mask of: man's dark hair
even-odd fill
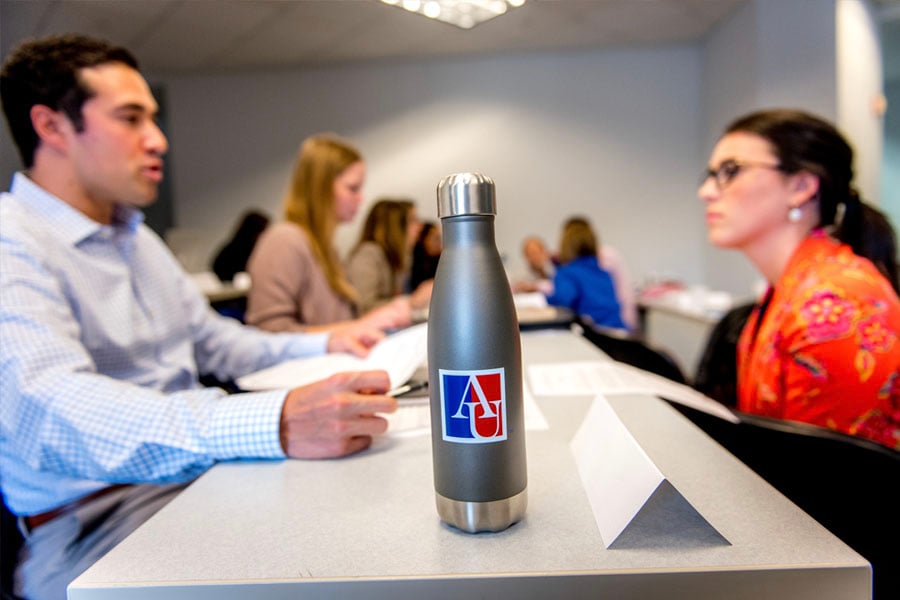
[[[67,34],[26,41],[13,51],[6,60],[0,73],[0,93],[3,108],[11,134],[19,150],[25,169],[33,165],[35,151],[39,141],[31,122],[30,111],[34,105],[44,105],[54,110],[64,112],[79,132],[83,127],[82,105],[95,94],[82,80],[79,73],[81,69],[114,62],[122,63],[136,70],[139,64],[129,51],[100,40],[81,35]]]

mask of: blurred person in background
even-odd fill
[[[871,241],[880,235],[871,211],[866,210],[853,184],[853,150],[834,126],[814,115],[794,110],[771,110],[752,113],[733,121],[715,146],[698,195],[705,202],[709,241],[717,247],[738,249],[748,257],[770,286],[747,320],[738,342],[737,386],[738,408],[748,413],[805,422],[872,439],[891,448],[900,448],[900,298],[888,279],[871,260]]]
[[[348,277],[357,292],[357,303],[361,311],[367,311],[400,297],[406,297],[412,311],[425,309],[430,299],[432,281],[422,282],[408,297],[402,294],[404,284],[409,278],[412,247],[423,229],[413,200],[379,199],[371,208],[357,244],[351,252],[347,262]]]
[[[268,226],[270,221],[269,217],[260,211],[252,210],[243,214],[237,227],[228,241],[218,250],[212,264],[212,270],[222,282],[231,282],[237,273],[246,271],[247,262],[259,237]]]
[[[423,283],[434,279],[442,250],[442,236],[440,226],[433,222],[429,221],[423,223],[419,234],[413,247],[409,282],[406,287],[407,291],[411,292],[415,290]]]
[[[330,134],[319,134],[307,138],[301,145],[285,201],[284,221],[271,225],[260,238],[248,262],[248,271],[252,281],[245,318],[247,323],[268,331],[333,331],[338,329],[375,328],[386,331],[411,324],[410,303],[401,298],[364,313],[359,308],[359,296],[346,274],[334,244],[336,227],[353,220],[361,203],[366,167],[362,154],[348,142]]]
[[[597,238],[589,222],[582,217],[573,217],[564,224],[557,255],[558,265],[553,276],[553,292],[546,296],[549,304],[570,309],[577,315],[590,317],[594,323],[601,326],[622,329],[627,329],[621,317],[621,310],[610,274],[600,267],[597,253],[598,247]]]

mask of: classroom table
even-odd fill
[[[692,297],[686,293],[670,294],[656,298],[641,298],[638,303],[644,337],[648,344],[665,351],[674,358],[689,380],[694,378],[711,332],[728,309],[707,309],[703,306],[684,302]]]
[[[70,600],[137,599],[427,598],[431,600],[472,597],[487,598],[748,599],[752,598],[829,599],[870,598],[872,574],[868,563],[685,419],[667,403],[651,395],[635,394],[608,398],[616,414],[686,502],[703,517],[719,539],[685,534],[678,511],[665,521],[622,536],[626,543],[605,548],[568,444],[593,399],[586,397],[536,397],[550,428],[527,432],[529,508],[523,521],[500,533],[465,534],[440,523],[434,505],[429,436],[381,437],[364,453],[343,459],[312,461],[248,461],[217,464],[69,587]],[[596,349],[571,331],[557,330],[522,333],[524,365],[605,358]]]
[[[238,287],[229,283],[224,283],[219,288],[212,290],[206,291],[205,295],[210,303],[214,305],[218,303],[246,299],[248,292],[248,288]]]

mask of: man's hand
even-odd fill
[[[391,385],[386,371],[370,371],[337,373],[324,380],[291,390],[288,394],[282,411],[280,432],[282,447],[287,455],[294,458],[327,458],[344,456],[367,448],[371,443],[373,435],[384,433],[388,425],[387,420],[374,414],[394,412],[397,407],[397,400],[384,395]]]

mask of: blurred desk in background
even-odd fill
[[[231,317],[243,322],[247,303],[247,297],[250,287],[250,278],[245,274],[239,273],[235,278],[234,282],[221,282],[214,273],[208,272],[191,273],[190,276],[207,298],[212,308],[222,315]]]
[[[676,359],[689,380],[693,379],[710,334],[712,330],[734,303],[730,294],[698,287],[696,288],[674,289],[658,295],[639,297],[638,304],[642,332],[648,344],[665,350]]]
[[[568,329],[575,321],[575,315],[571,310],[561,307],[548,305],[543,294],[539,293],[518,293],[513,295],[517,319],[520,331],[528,331],[546,329]],[[414,311],[413,322],[418,323],[428,322],[428,307]]]
[[[246,299],[248,292],[248,288],[240,288],[230,284],[223,284],[217,289],[204,292],[210,303],[215,306],[215,304],[241,299]]]

